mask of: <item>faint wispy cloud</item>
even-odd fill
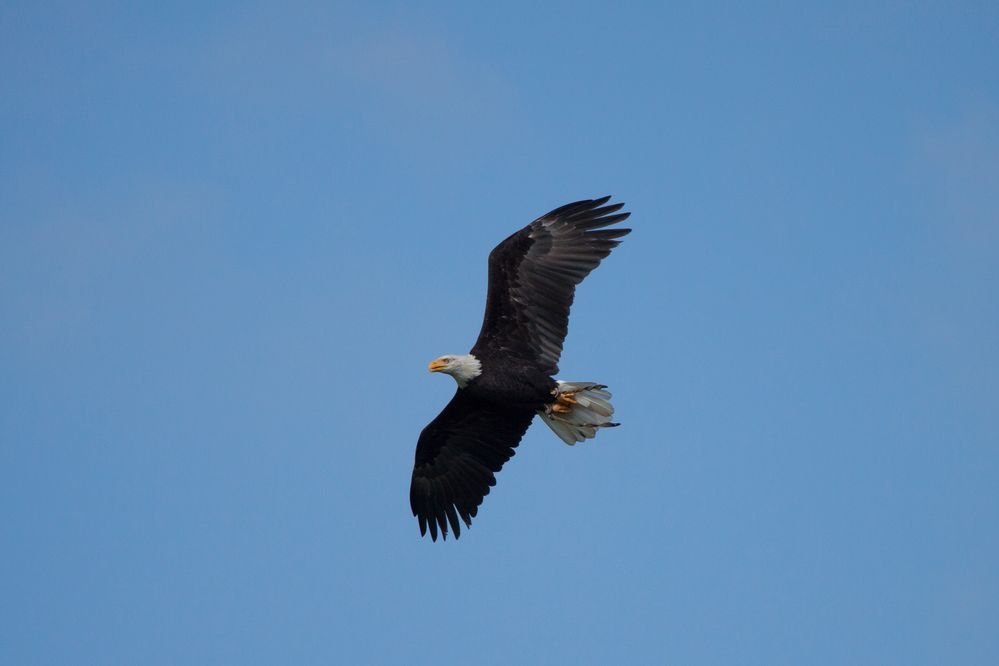
[[[991,103],[979,102],[957,117],[922,130],[917,140],[917,153],[920,175],[938,217],[939,229],[944,231],[948,241],[974,252],[999,250],[999,107]]]
[[[114,304],[136,297],[137,284],[168,286],[173,265],[167,258],[168,254],[187,247],[198,247],[191,237],[197,237],[199,223],[209,218],[216,205],[209,190],[196,191],[168,183],[141,182],[133,190],[80,200],[61,199],[40,204],[22,224],[8,226],[0,236],[4,241],[0,256],[0,310],[5,318],[0,328],[0,338],[24,351],[42,354],[54,347],[61,348],[101,325],[100,319]],[[158,266],[161,273],[150,282],[150,276]]]
[[[467,122],[504,116],[510,112],[514,95],[512,86],[484,64],[464,55],[445,35],[424,29],[405,29],[395,27],[357,36],[352,41],[331,47],[328,53],[333,70],[340,76],[370,90],[403,112],[413,112],[446,120]]]
[[[999,311],[995,304],[994,286],[999,278],[999,105],[979,100],[948,119],[925,125],[916,136],[913,156],[925,233],[918,265],[914,265],[913,313],[927,345],[927,355],[941,363],[934,384],[947,388],[948,394],[960,397],[968,428],[977,425],[995,433],[999,390],[999,355],[994,342],[999,332]]]
[[[246,13],[227,24],[200,46],[200,56],[191,60],[192,76],[200,80],[209,96],[219,87],[259,108],[302,109],[327,109],[331,123],[372,123],[390,136],[401,130],[410,134],[422,127],[430,127],[438,137],[464,138],[470,130],[503,131],[514,126],[518,106],[515,86],[485,60],[468,51],[452,33],[420,16],[398,13],[377,24],[331,10],[316,13],[307,24],[302,17],[286,14]]]

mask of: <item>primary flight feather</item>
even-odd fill
[[[503,465],[510,459],[536,413],[568,445],[594,437],[599,429],[618,425],[610,420],[614,411],[605,386],[591,382],[567,382],[555,380],[576,287],[611,251],[631,229],[610,226],[626,219],[631,213],[619,212],[623,203],[606,205],[610,197],[571,203],[543,215],[499,244],[488,256],[489,281],[484,320],[478,339],[468,355],[445,355],[429,363],[429,371],[451,374],[458,383],[456,394],[442,412],[421,432],[417,445],[409,499],[423,535],[429,530],[432,540],[451,531],[457,539],[462,521],[468,527]]]

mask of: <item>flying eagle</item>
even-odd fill
[[[599,428],[615,426],[609,392],[603,384],[555,380],[576,287],[631,230],[626,228],[605,228],[626,219],[631,213],[618,213],[624,203],[605,205],[611,197],[570,203],[543,215],[499,244],[489,255],[487,296],[484,319],[478,339],[468,355],[445,355],[429,363],[428,370],[452,375],[458,384],[457,392],[440,414],[422,431],[417,444],[409,499],[423,536],[428,530],[435,542],[439,531],[445,540],[450,527],[456,539],[460,534],[459,517],[468,527],[502,467],[510,459],[536,413],[569,446],[595,436]]]

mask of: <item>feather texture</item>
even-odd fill
[[[620,243],[618,239],[631,232],[626,228],[605,228],[627,219],[629,213],[618,213],[624,204],[605,205],[610,197],[581,201],[560,207],[537,219],[499,244],[489,255],[489,281],[484,321],[472,353],[476,355],[507,354],[534,361],[548,375],[556,375],[564,341],[568,331],[568,320],[576,286]]]
[[[439,532],[445,540],[450,528],[456,538],[461,534],[457,516],[469,527],[480,503],[495,483],[495,475],[511,457],[535,414],[531,410],[503,409],[495,404],[486,402],[464,389],[459,389],[444,410],[421,433],[417,446],[410,493],[411,509],[419,521],[422,535],[429,529],[432,539],[436,540]]]

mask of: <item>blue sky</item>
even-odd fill
[[[999,11],[994,3],[676,4],[452,3],[417,10],[409,3],[172,3],[11,3],[0,11],[0,662],[13,664],[605,663],[768,664],[987,664],[999,656],[999,149]],[[487,252],[505,236],[556,205],[606,194],[627,202],[634,233],[578,291],[560,376],[610,384],[623,426],[572,449],[535,423],[460,542],[421,540],[407,503],[415,437],[452,395],[451,379],[426,374],[427,360],[470,348],[481,322]]]

